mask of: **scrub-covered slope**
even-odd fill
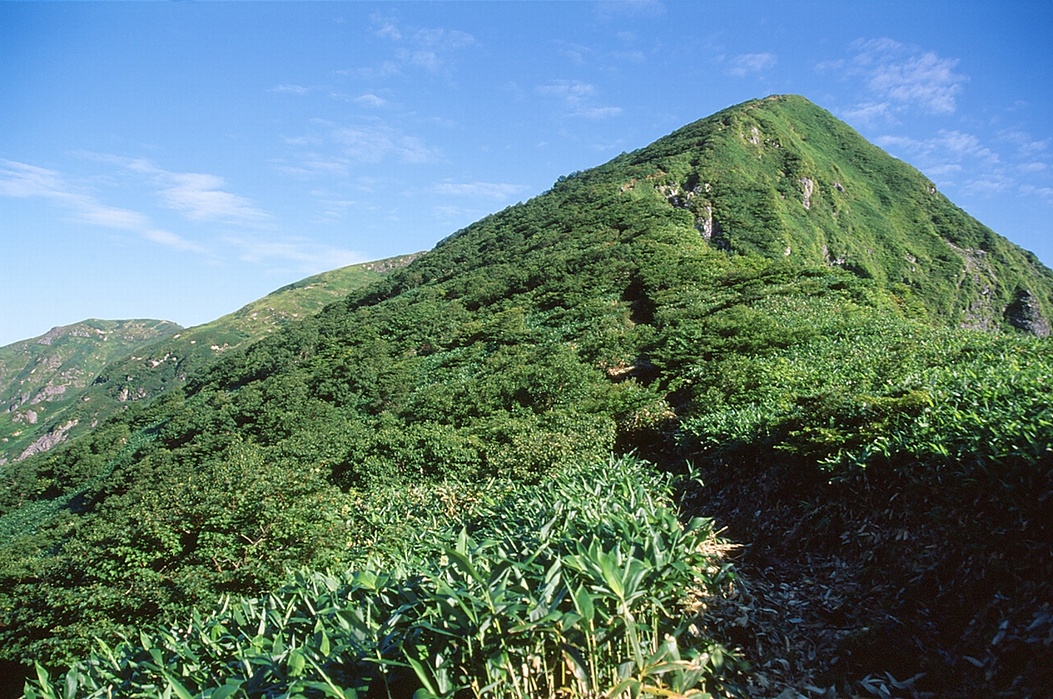
[[[181,383],[187,375],[209,364],[224,352],[265,336],[288,322],[317,313],[324,305],[410,262],[416,255],[404,256],[354,265],[316,275],[282,288],[217,320],[187,329],[162,321],[89,321],[63,328],[56,328],[42,337],[0,348],[0,398],[8,409],[0,417],[0,464],[43,452],[91,428],[122,408],[127,402],[153,398],[167,388]]]

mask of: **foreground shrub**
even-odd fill
[[[375,553],[347,573],[299,572],[281,589],[261,599],[229,599],[207,616],[195,613],[187,624],[147,630],[112,649],[104,646],[54,680],[41,668],[26,697],[257,697],[302,696],[356,697],[360,695],[437,697],[636,696],[642,694],[705,696],[723,692],[724,650],[701,634],[697,609],[730,578],[710,522],[698,518],[682,526],[672,505],[670,480],[642,462],[626,458],[599,467],[563,469],[543,486],[526,487],[497,481],[480,488],[445,485],[434,489],[431,509],[422,509],[424,489],[391,492],[395,506],[367,507],[364,519],[374,530]],[[458,497],[463,505],[453,512],[442,505]]]

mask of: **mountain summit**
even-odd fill
[[[469,551],[469,537],[495,537],[481,512],[496,506],[532,552],[552,529],[540,511],[509,512],[518,489],[583,478],[574,466],[610,463],[616,480],[632,452],[673,473],[693,463],[710,488],[683,491],[683,506],[727,520],[758,556],[744,564],[797,575],[770,588],[817,594],[807,577],[831,571],[825,602],[801,608],[801,628],[757,617],[764,604],[698,623],[708,630],[671,638],[699,653],[718,641],[765,670],[764,682],[799,688],[823,680],[853,693],[874,676],[1002,689],[1039,686],[1044,658],[1018,654],[1053,626],[1040,601],[1049,598],[1053,563],[1033,553],[1050,540],[1048,455],[1053,448],[1053,411],[1048,400],[1048,319],[1053,303],[1053,272],[954,206],[918,171],[871,146],[848,127],[801,97],[781,95],[732,107],[596,168],[562,177],[548,192],[461,229],[412,262],[255,342],[229,350],[153,400],[138,401],[70,443],[5,467],[0,501],[0,654],[13,663],[37,657],[54,668],[88,650],[94,636],[111,640],[162,619],[181,620],[225,594],[259,595],[292,579],[289,599],[310,599],[341,584],[328,578],[287,577],[289,570],[368,567],[367,580],[396,580],[384,565],[427,566],[442,559],[482,580],[469,555],[492,561],[495,576],[525,570],[500,537]],[[310,639],[274,639],[274,659],[318,641],[313,668],[335,663],[358,691],[378,680],[361,663],[331,654],[330,635],[348,631],[310,627]],[[621,557],[658,549],[651,539],[571,552],[537,585],[549,590],[559,569],[622,571]],[[372,647],[401,668],[456,661],[389,630],[384,638],[345,637],[347,649]],[[597,614],[585,583],[550,596],[545,609],[511,605],[525,615],[507,628]],[[792,638],[822,649],[825,665],[791,677],[783,655]],[[161,662],[160,642],[134,633],[120,651],[129,664]],[[579,657],[557,644],[522,661],[522,673]],[[215,611],[218,630],[245,623],[247,602]],[[169,673],[190,683],[198,669],[172,666]],[[691,608],[733,609],[732,596]],[[113,663],[79,665],[78,680]],[[491,686],[458,665],[459,681]],[[588,504],[562,501],[553,506],[564,515]],[[164,644],[199,636],[163,631]],[[199,677],[191,693],[224,684]],[[632,647],[639,664],[660,652]],[[624,479],[652,483],[636,465]],[[239,673],[242,662],[220,658],[226,672]],[[739,680],[705,675],[725,689]],[[583,673],[561,665],[567,683]],[[658,551],[662,567],[680,555]],[[847,603],[863,590],[872,603]],[[183,646],[172,658],[199,657]],[[295,674],[308,667],[300,650]]]
[[[1016,247],[950,203],[924,175],[864,140],[851,128],[801,96],[785,95],[744,103],[680,129],[648,147],[613,161],[599,171],[641,172],[622,185],[623,191],[654,188],[673,206],[689,212],[702,237],[718,249],[776,259],[782,257],[808,265],[836,266],[877,282],[923,306],[931,315],[964,327],[991,328],[1006,324],[1047,335],[1053,276],[1032,254]]]

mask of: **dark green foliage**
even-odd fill
[[[287,286],[214,321],[187,330],[163,321],[92,321],[55,329],[43,337],[0,348],[0,402],[11,409],[0,415],[0,460],[10,461],[50,449],[55,444],[89,430],[92,426],[123,409],[130,402],[152,399],[215,361],[222,353],[265,336],[284,325],[318,312],[324,305],[410,262],[416,254],[336,269]]]

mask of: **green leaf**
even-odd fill
[[[225,684],[215,690],[209,695],[208,699],[228,699],[238,692],[243,685],[243,681],[236,681],[228,680]]]
[[[591,626],[593,622],[595,614],[595,608],[590,593],[583,587],[578,587],[573,592],[572,598],[577,611]]]
[[[287,670],[290,677],[297,677],[301,675],[306,665],[306,660],[304,655],[300,649],[294,649],[290,651],[287,663]]]
[[[193,694],[180,682],[168,672],[162,669],[162,674],[169,683],[169,688],[181,699],[194,699]]]

